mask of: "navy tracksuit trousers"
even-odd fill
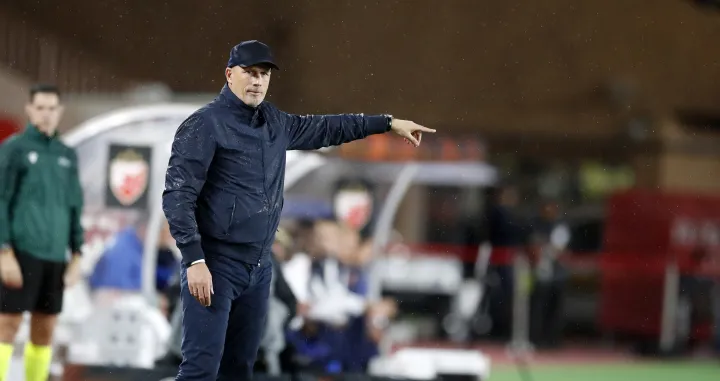
[[[224,256],[206,256],[206,261],[212,276],[214,293],[211,299],[211,306],[205,308],[189,293],[185,267],[181,275],[181,300],[183,307],[183,326],[182,354],[183,358],[176,381],[243,381],[251,379],[259,345],[265,326],[272,273],[272,266],[268,252],[258,263],[250,264],[242,263]]]

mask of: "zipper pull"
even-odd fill
[[[255,127],[257,124],[259,116],[259,110],[257,109],[256,108],[251,119],[251,127]]]

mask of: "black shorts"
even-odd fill
[[[56,262],[39,259],[28,254],[16,252],[16,257],[20,267],[23,279],[22,288],[18,289],[9,288],[0,284],[0,313],[21,313],[26,311],[47,314],[59,314],[62,310],[64,290],[64,275],[67,264],[63,262]]]

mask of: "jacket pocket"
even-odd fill
[[[235,211],[229,233],[229,240],[235,243],[243,243],[260,242],[265,240],[268,233],[269,211],[262,199],[256,199],[249,197],[242,198],[236,197],[235,202]]]
[[[228,236],[230,227],[235,215],[235,199],[233,196],[223,192],[219,192],[209,195],[203,198],[202,202],[199,202],[196,211],[196,219],[200,233],[218,239],[223,239]]]

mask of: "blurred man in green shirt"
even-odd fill
[[[40,85],[31,89],[29,101],[25,108],[30,121],[25,130],[0,144],[0,381],[5,380],[12,355],[14,338],[22,321],[23,312],[31,312],[30,341],[25,348],[26,381],[47,381],[51,359],[51,342],[58,315],[62,309],[64,289],[75,284],[80,276],[79,260],[84,233],[80,224],[83,201],[82,190],[79,181],[76,154],[58,138],[56,130],[63,111],[58,90],[55,86]]]

